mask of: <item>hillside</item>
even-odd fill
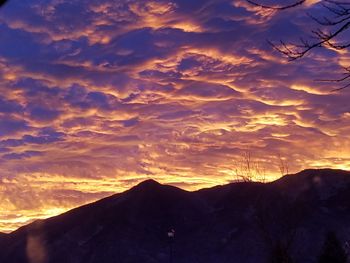
[[[276,244],[283,244],[297,262],[315,262],[324,238],[324,234],[329,230],[335,230],[342,242],[350,238],[350,198],[350,173],[338,170],[324,170],[306,170],[294,175],[288,175],[272,183],[235,183],[192,192],[185,191],[172,186],[162,185],[152,180],[145,181],[127,191],[75,209],[53,218],[37,221],[7,235],[0,235],[0,262],[13,263],[80,263],[169,262],[170,246],[173,251],[174,262],[180,263],[245,262],[259,263],[267,261]],[[167,232],[172,229],[176,230],[174,242],[170,243]]]

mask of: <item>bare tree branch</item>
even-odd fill
[[[287,43],[281,40],[277,43],[268,40],[268,43],[277,51],[287,57],[289,61],[301,59],[313,50],[317,48],[324,48],[339,51],[350,48],[350,41],[343,37],[350,27],[350,2],[331,0],[322,0],[321,6],[329,13],[320,17],[307,13],[312,20],[320,26],[317,30],[312,30],[310,40],[305,39],[302,37],[299,38],[299,43]],[[251,4],[265,9],[282,10],[293,8],[305,4],[306,0],[296,0],[291,4],[283,6],[268,6],[252,0],[245,0]],[[345,76],[333,79],[325,79],[320,81],[325,81],[339,83],[348,82],[342,86],[332,90],[334,91],[338,91],[346,88],[350,86],[350,72],[349,68],[345,68]]]
[[[258,159],[253,158],[250,152],[249,151],[245,152],[244,152],[240,159],[239,159],[234,162],[234,168],[233,170],[235,178],[235,181],[251,182],[255,180],[262,182],[266,182],[266,170],[262,163],[258,161]]]
[[[285,175],[289,174],[289,166],[287,161],[283,158],[282,157],[279,153],[277,156],[278,160],[278,165],[281,176],[285,176]]]

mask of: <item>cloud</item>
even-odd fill
[[[27,124],[25,121],[13,119],[0,119],[0,135],[2,136],[11,135],[15,135],[20,131],[22,131],[28,128]]]
[[[186,85],[179,90],[177,94],[180,96],[187,98],[210,100],[225,100],[229,99],[233,97],[239,97],[240,93],[236,91],[228,86],[208,83],[194,82],[196,83],[191,83],[187,85]]]
[[[6,160],[19,160],[33,157],[42,155],[42,153],[37,151],[26,151],[22,153],[11,153],[3,155],[2,158]]]
[[[59,117],[59,111],[53,109],[45,108],[47,107],[36,106],[32,106],[34,107],[30,107],[29,112],[30,110],[30,116],[33,120],[45,122],[49,122]]]
[[[0,97],[0,113],[6,114],[15,113],[21,112],[23,109],[23,107],[15,101],[11,101],[5,100],[6,99]]]

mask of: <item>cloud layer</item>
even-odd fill
[[[9,231],[33,219],[55,215],[65,210],[122,190],[146,178],[152,178],[191,189],[227,182],[234,179],[238,163],[248,151],[270,180],[278,176],[278,155],[283,158],[292,172],[311,167],[348,168],[350,163],[350,91],[331,92],[335,84],[313,81],[341,74],[341,66],[349,65],[349,53],[340,54],[331,50],[317,50],[298,62],[289,63],[266,43],[266,39],[294,41],[314,27],[303,8],[271,14],[250,6],[243,1],[209,0],[140,1],[132,0],[92,0],[37,0],[33,1],[11,0],[0,12],[0,205],[0,231]],[[319,12],[319,6],[313,0],[308,9]]]

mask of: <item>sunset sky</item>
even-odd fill
[[[350,66],[349,51],[316,50],[301,60],[289,62],[266,42],[281,40],[298,42],[299,36],[307,36],[317,25],[307,16],[306,12],[322,15],[323,10],[316,1],[309,1],[305,6],[282,12],[273,13],[251,6],[243,0],[156,0],[10,0],[0,11],[0,231],[11,231],[35,218],[44,218],[129,188],[142,180],[150,178],[191,190],[233,181],[236,166],[247,152],[265,169],[268,180],[279,178],[278,155],[288,163],[290,173],[307,168],[324,167],[347,169],[350,164],[350,89],[332,93],[337,84],[314,81],[342,76],[341,66]]]

